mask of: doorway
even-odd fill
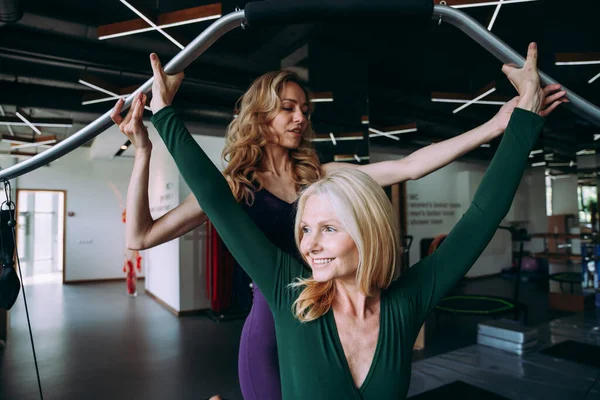
[[[20,260],[24,285],[48,283],[64,283],[65,218],[66,191],[60,190],[47,190],[17,189],[17,249]]]

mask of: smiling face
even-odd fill
[[[308,125],[308,118],[309,106],[307,100],[306,94],[302,88],[295,82],[288,81],[284,85],[280,97],[280,108],[273,119],[269,122],[269,133],[268,142],[277,144],[288,149],[296,149],[300,144],[303,135]]]
[[[310,196],[306,201],[300,223],[301,234],[300,247],[301,252],[313,272],[313,278],[318,282],[324,282],[337,279],[356,281],[356,272],[359,261],[358,249],[350,234],[345,230],[338,218],[334,207],[329,196],[323,194],[319,195],[315,194]]]

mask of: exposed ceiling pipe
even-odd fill
[[[54,110],[76,112],[86,112],[105,111],[114,105],[109,103],[105,105],[85,106],[81,104],[81,91],[57,87],[51,87],[44,85],[39,85],[0,81],[0,104],[17,104],[24,108],[38,108],[47,110]],[[174,103],[180,114],[186,120],[197,120],[218,125],[228,124],[232,119],[232,109],[228,107],[197,103],[193,103],[185,99],[176,97]]]
[[[78,90],[83,91],[89,91],[89,89],[77,82],[70,82],[60,81],[52,79],[47,79],[32,77],[22,76],[18,76],[10,74],[6,74],[0,73],[0,81],[39,85],[44,86],[57,87],[61,88]]]
[[[19,26],[35,30],[39,30],[73,38],[88,40],[94,42],[98,42],[97,27],[71,21],[34,14],[27,12],[19,22]],[[178,48],[168,41],[149,38],[148,36],[141,36],[133,35],[110,40],[110,45],[121,48],[149,54],[153,52],[169,58],[173,57],[177,54]],[[264,60],[252,61],[245,56],[233,54],[221,54],[217,55],[207,54],[203,54],[202,58],[202,62],[216,66],[229,67],[232,65],[244,65],[245,69],[260,73],[264,72],[265,68]],[[124,8],[125,15],[127,10]]]
[[[94,73],[104,74],[143,80],[147,80],[150,76],[149,72],[140,72],[114,69],[109,66],[96,66],[72,60],[66,60],[57,58],[53,58],[40,54],[29,54],[25,52],[18,52],[12,49],[0,47],[0,58],[18,61],[65,68]],[[242,89],[232,86],[190,78],[185,78],[181,85],[192,90],[211,95],[219,95],[234,99],[239,98],[243,93]]]
[[[23,8],[21,2],[18,0],[0,0],[0,27],[10,23],[14,23],[18,21],[22,18],[23,14]]]

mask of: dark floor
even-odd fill
[[[408,399],[490,399],[523,400],[596,400],[600,398],[600,309],[591,309],[583,313],[577,313],[537,325],[530,333],[537,336],[536,343],[532,348],[521,355],[491,347],[476,344],[428,358],[413,363]]]
[[[51,284],[26,286],[33,331],[41,377],[44,399],[78,400],[83,399],[201,399],[217,393],[232,400],[241,399],[237,378],[237,351],[243,320],[215,323],[205,316],[177,318],[142,292],[137,298],[129,298],[125,293],[125,283],[108,284],[68,285]],[[33,360],[22,297],[10,312],[10,332],[6,348],[0,351],[0,399],[21,400],[39,399]],[[476,343],[476,325],[486,317],[456,317],[444,316],[437,327],[433,317],[427,323],[426,349],[415,353],[415,361]],[[547,294],[543,289],[531,284],[522,284],[521,300],[529,306],[529,324],[536,324],[567,314],[550,311],[547,306]],[[481,293],[511,297],[514,283],[498,277],[470,281],[458,289],[463,293]]]
[[[127,297],[124,282],[120,284],[66,285],[34,285],[26,288],[44,396],[46,400],[115,399],[201,399],[217,392],[232,399],[241,399],[237,379],[237,347],[243,321],[239,320],[225,323],[215,323],[204,317],[192,317],[178,318],[142,292],[135,298]],[[22,298],[12,309],[8,342],[0,359],[0,399],[21,400],[39,399],[31,347]]]

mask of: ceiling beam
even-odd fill
[[[102,103],[88,106],[81,104],[82,96],[80,91],[61,88],[51,88],[46,86],[30,85],[8,82],[0,82],[0,104],[17,104],[21,107],[33,107],[45,109],[64,110],[75,112],[84,112],[97,113],[98,117],[112,107]],[[233,106],[229,107],[220,106],[197,102],[185,96],[176,96],[173,105],[178,108],[184,118],[209,123],[225,124],[231,122]]]
[[[270,68],[275,68],[288,67],[296,64],[303,60],[297,57],[302,55],[302,50],[293,57],[298,59],[286,61],[288,65],[282,65],[282,60],[290,56],[305,45],[308,37],[314,29],[314,24],[296,24],[279,28],[272,36],[265,40],[256,44],[249,55],[248,59],[257,63],[265,61],[273,66]]]
[[[26,152],[16,151],[0,151],[0,154],[9,156],[26,157],[32,157],[38,154],[37,152],[35,153]]]
[[[71,127],[73,124],[73,120],[64,118],[27,118],[33,125],[41,127]],[[20,118],[4,116],[0,118],[0,125],[23,126],[27,126]]]
[[[25,29],[13,26],[3,27],[3,33],[0,37],[0,59],[4,59],[63,68],[75,69],[95,74],[108,74],[124,78],[147,79],[152,75],[148,54],[156,52],[165,66],[178,50],[175,46],[162,40],[143,38],[131,40],[125,38],[114,45],[102,41],[59,36],[51,32]],[[232,52],[228,53],[222,52],[214,56],[208,50],[186,69],[186,78],[183,83],[189,80],[197,82],[202,81],[207,89],[211,86],[247,86],[256,76],[256,72],[262,73],[267,70],[263,61],[259,64],[248,61],[246,57]]]
[[[119,68],[107,65],[99,65],[90,60],[62,59],[43,53],[27,52],[0,46],[0,60],[10,60],[12,64],[21,63],[27,65],[30,71],[30,75],[42,76],[45,69],[55,71],[56,79],[61,79],[59,75],[72,75],[72,84],[77,84],[77,74],[66,74],[74,71],[78,73],[85,71],[121,79],[135,80],[143,82],[151,77],[149,66],[146,71],[141,68]],[[234,101],[244,93],[244,89],[232,85],[204,79],[195,79],[194,75],[204,74],[204,67],[200,67],[191,72],[186,71],[186,77],[182,83],[182,88],[196,91],[208,96],[231,99]],[[11,70],[14,75],[19,71]],[[39,67],[33,72],[33,66]],[[74,47],[74,53],[79,51]],[[82,91],[86,88],[81,86]]]
[[[12,144],[32,144],[37,143],[44,142],[57,139],[57,135],[47,135],[31,137],[15,136],[6,135],[2,135],[2,141],[11,143]]]
[[[446,4],[452,7],[459,6],[466,6],[464,7],[473,6],[496,6],[501,1],[497,0],[445,0]],[[513,3],[518,3],[538,1],[539,0],[503,0],[502,4],[507,5]],[[441,0],[434,0],[433,3],[437,5],[440,4]]]
[[[222,8],[220,3],[190,8],[162,14],[160,14],[155,18],[151,18],[156,25],[162,29],[174,26],[188,24],[202,21],[210,19],[216,19],[222,15]],[[156,30],[147,24],[147,22],[140,18],[131,20],[104,25],[98,27],[98,39],[109,37],[113,37],[139,33]]]
[[[106,43],[97,40],[97,26],[75,23],[59,18],[55,18],[28,13],[26,13],[16,27],[3,27],[3,36],[10,36],[14,43],[15,36],[21,36],[24,30],[18,28],[27,28],[25,32],[40,32],[43,36],[43,42],[57,34],[64,39],[77,39],[79,43],[85,40],[88,45],[96,46],[103,45],[97,52],[106,51]],[[164,57],[172,57],[177,54],[178,49],[167,41],[154,37],[128,36],[109,44],[116,48],[133,50],[137,53],[142,52],[146,61],[147,54],[154,52]],[[259,73],[268,69],[265,65],[264,60],[260,59],[253,61],[242,55],[231,53],[226,53],[213,54],[207,51],[194,65],[201,63],[205,65],[216,66],[227,68],[236,68],[236,66],[243,65],[244,69]],[[75,49],[72,42],[66,48]],[[16,31],[9,34],[11,30]]]
[[[591,52],[587,53],[556,53],[556,62],[575,62],[596,61],[600,61],[600,52]]]

